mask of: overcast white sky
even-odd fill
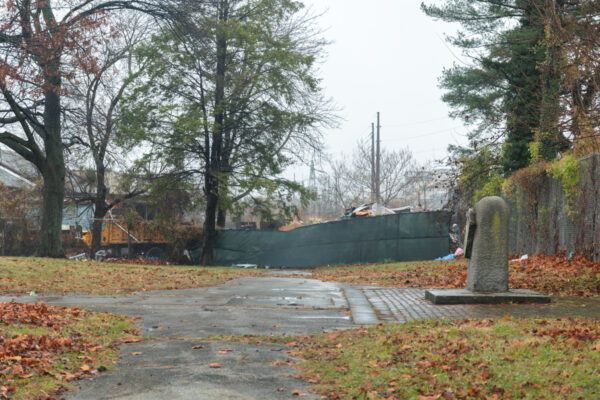
[[[327,93],[341,109],[342,122],[340,128],[326,132],[327,152],[336,157],[351,153],[359,139],[369,137],[371,122],[375,122],[377,110],[381,112],[382,135],[382,146],[393,149],[408,147],[420,162],[444,158],[449,143],[466,143],[466,130],[461,122],[448,117],[448,109],[441,99],[442,92],[437,86],[443,68],[451,66],[457,59],[443,41],[444,32],[449,32],[453,26],[429,18],[420,11],[420,0],[303,0],[306,5],[323,14],[319,19],[325,37],[333,43],[327,47],[327,61],[322,67],[321,76]],[[309,170],[303,171],[301,180],[307,178]],[[459,51],[453,50],[456,55],[460,55]]]

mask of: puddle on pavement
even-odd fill
[[[265,273],[268,275],[291,276],[313,276],[312,272],[293,270],[271,270]]]
[[[337,319],[350,320],[350,317],[348,316],[330,316],[324,315],[326,316],[320,315],[322,316],[295,316],[291,318],[296,319]]]

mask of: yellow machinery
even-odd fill
[[[162,244],[166,243],[165,238],[159,233],[157,229],[153,229],[148,222],[138,222],[133,229],[128,231],[124,221],[111,218],[105,218],[103,225],[101,244],[101,248],[113,246],[126,245],[129,243],[128,237],[130,237],[132,244]],[[90,231],[82,231],[82,239],[89,248],[92,242],[92,235]]]

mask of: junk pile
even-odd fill
[[[378,203],[366,203],[368,204],[363,204],[357,207],[352,207],[345,210],[345,213],[342,219],[347,219],[359,217],[371,217],[396,214],[395,210],[390,209]]]

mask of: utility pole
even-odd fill
[[[375,199],[376,195],[376,188],[375,157],[375,125],[376,124],[372,123],[371,138],[371,189],[370,198],[372,203],[376,201]]]
[[[377,143],[376,154],[377,152],[376,159],[376,202],[379,203],[381,199],[380,189],[381,169],[381,150],[380,145],[381,141],[380,136],[381,127],[380,122],[380,112],[377,112]]]

